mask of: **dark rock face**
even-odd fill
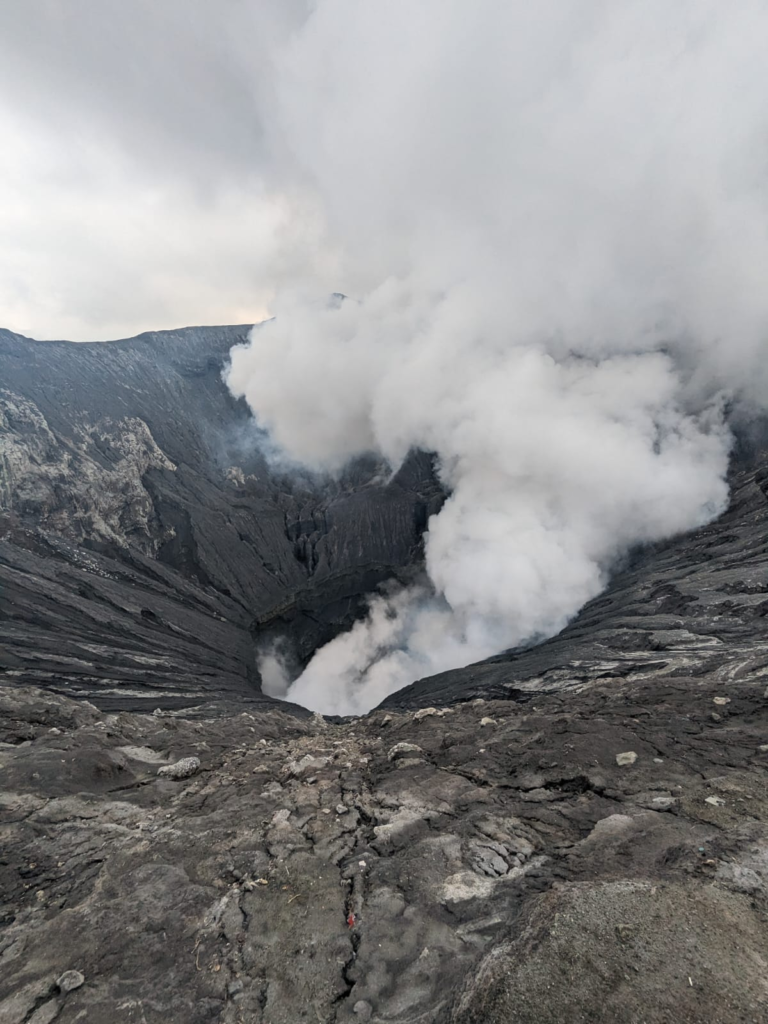
[[[254,641],[287,634],[299,662],[353,621],[362,609],[362,598],[385,579],[405,576],[420,559],[422,529],[442,499],[429,458],[415,454],[394,478],[382,483],[380,467],[361,459],[339,483],[282,474],[266,465],[247,407],[233,399],[220,378],[231,346],[246,339],[248,326],[161,332],[110,344],[39,343],[0,330],[0,668],[6,677],[88,697],[107,707],[178,707],[229,696],[271,703],[260,696]]]

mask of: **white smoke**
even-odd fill
[[[285,699],[292,681],[287,670],[285,653],[281,644],[272,644],[257,653],[257,667],[260,675],[262,692],[270,696],[280,699]]]
[[[426,566],[434,597],[418,589],[372,600],[369,618],[319,651],[288,696],[320,711],[363,711],[418,676],[462,664],[555,632],[602,587],[617,558],[631,547],[701,525],[724,509],[730,435],[724,421],[725,401],[762,402],[768,391],[768,245],[766,183],[768,128],[767,4],[751,0],[742,3],[574,0],[383,3],[319,0],[300,30],[273,55],[269,136],[280,186],[312,213],[315,275],[278,300],[275,320],[253,333],[249,346],[233,350],[229,382],[291,458],[333,470],[357,453],[374,450],[396,467],[412,446],[435,452],[450,499],[428,526]],[[355,298],[338,306],[305,298],[340,288]]]

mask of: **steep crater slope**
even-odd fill
[[[393,479],[386,480],[371,459],[358,461],[339,482],[285,474],[268,466],[247,407],[231,397],[220,377],[231,346],[247,339],[248,326],[158,332],[112,343],[38,342],[0,330],[0,669],[7,680],[30,682],[115,707],[178,707],[229,696],[261,701],[254,644],[275,635],[287,636],[299,661],[360,615],[363,597],[384,579],[407,577],[421,559],[421,537],[428,518],[443,500],[428,457],[415,454]]]

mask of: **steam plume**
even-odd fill
[[[233,350],[229,382],[291,458],[334,470],[358,452],[379,451],[395,468],[413,446],[436,452],[450,500],[429,525],[425,561],[431,587],[372,599],[369,618],[319,652],[287,695],[321,711],[360,712],[412,679],[554,633],[603,586],[616,559],[630,547],[701,525],[724,509],[730,436],[723,413],[727,402],[760,403],[767,392],[768,252],[766,185],[768,78],[762,44],[768,30],[768,6],[749,0],[732,8],[711,2],[545,0],[541,3],[441,0],[379,4],[320,0],[272,65],[272,116],[267,130],[277,176],[312,222],[315,273],[277,301],[274,321],[254,332],[248,346]],[[355,298],[335,306],[308,298],[340,288]]]

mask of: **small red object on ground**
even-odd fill
[[[356,920],[354,912],[350,912],[347,918],[347,923],[350,928],[354,927]]]

